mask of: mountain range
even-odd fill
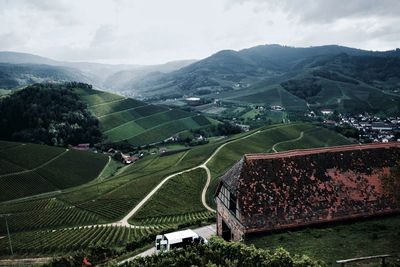
[[[400,49],[381,52],[370,51],[334,45],[300,48],[277,45],[261,45],[239,51],[222,50],[204,59],[196,61],[192,60],[171,62],[166,64],[149,66],[129,65],[112,65],[93,63],[62,62],[28,54],[9,52],[0,52],[0,88],[10,90],[38,81],[68,81],[75,80],[90,83],[103,90],[148,101],[181,98],[192,96],[267,105],[278,104],[283,105],[289,110],[305,110],[307,105],[353,112],[365,111],[382,112],[389,114],[396,114],[400,111],[398,90],[400,92]],[[351,108],[356,104],[357,108]]]

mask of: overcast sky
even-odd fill
[[[31,53],[60,60],[113,63],[153,64],[182,59],[201,59],[223,49],[232,49],[236,50],[262,44],[278,44],[303,47],[330,44],[336,44],[371,50],[389,50],[400,46],[400,0],[394,0],[163,0],[0,0],[0,51],[14,51]]]

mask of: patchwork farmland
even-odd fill
[[[155,155],[148,155],[128,167],[118,175],[102,180],[98,180],[37,198],[17,200],[6,203],[0,203],[0,213],[13,213],[8,219],[14,242],[14,247],[16,255],[63,255],[90,245],[96,246],[107,243],[111,248],[128,249],[137,248],[154,241],[154,235],[184,227],[208,224],[215,220],[215,213],[206,209],[201,200],[201,193],[205,186],[206,172],[198,167],[205,163],[211,174],[211,182],[206,195],[207,204],[213,208],[212,198],[219,175],[224,172],[245,153],[269,152],[308,147],[318,147],[349,144],[348,140],[334,132],[308,124],[300,123],[268,126],[227,138],[218,139],[208,144],[191,148],[187,151],[165,156]],[[122,223],[124,217],[134,208],[159,184],[168,176],[189,169],[193,170],[172,177],[150,198],[137,211],[126,224]],[[8,254],[7,239],[3,237],[0,241],[1,254],[4,258]],[[19,148],[18,143],[2,143],[2,152]],[[0,236],[5,236],[5,228],[4,221],[0,221]],[[66,152],[56,150],[48,153],[50,158]],[[8,165],[10,169],[17,166],[14,161]],[[296,253],[307,253],[307,251],[296,250]],[[33,168],[38,164],[26,163]],[[319,257],[318,251],[311,254]],[[366,251],[359,251],[360,256]],[[339,249],[335,255],[340,255]]]
[[[136,100],[104,92],[88,89],[77,89],[76,92],[80,95],[82,100],[88,104],[90,112],[99,119],[101,131],[106,135],[108,141],[113,142],[117,142],[126,140],[134,146],[139,146],[147,144],[156,143],[164,140],[179,132],[191,129],[201,128],[211,124],[211,121],[205,116],[176,109],[172,109],[161,106],[153,105]]]

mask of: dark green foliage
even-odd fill
[[[88,143],[96,143],[102,140],[102,135],[98,128],[98,120],[89,113],[86,109],[86,105],[80,101],[78,96],[72,89],[79,87],[90,87],[89,85],[78,83],[66,83],[64,84],[34,84],[3,99],[0,103],[0,127],[2,130],[0,133],[0,139],[24,141],[59,146],[65,146],[69,144]]]
[[[236,134],[241,132],[241,128],[237,126],[233,125],[226,121],[222,124],[218,124],[217,126],[211,126],[211,131],[212,131],[214,135],[219,136],[229,135]]]
[[[307,100],[308,100],[312,97],[317,95],[321,90],[322,89],[321,85],[317,83],[317,79],[313,78],[304,78],[306,79],[298,80],[289,80],[282,83],[281,82],[281,86],[289,92],[300,98]]]
[[[119,255],[120,253],[114,249],[111,248],[107,245],[102,244],[97,246],[92,245],[84,250],[78,251],[71,255],[53,259],[49,264],[45,264],[42,266],[61,267],[68,267],[81,266],[84,258],[94,266],[96,266],[99,264],[104,263],[109,260]]]
[[[355,128],[349,126],[341,125],[343,126],[338,126],[334,128],[337,132],[347,137],[349,137],[357,139],[359,138],[359,131]]]
[[[288,252],[281,248],[272,252],[268,250],[261,249],[257,249],[253,246],[248,246],[242,243],[227,242],[219,238],[214,237],[210,239],[210,245],[189,246],[184,249],[178,250],[174,250],[161,254],[136,258],[123,266],[250,266],[263,266],[278,267],[283,266],[287,267],[292,266],[326,266],[325,262],[314,260],[306,256],[291,256]]]

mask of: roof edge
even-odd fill
[[[334,152],[340,152],[356,150],[374,149],[383,148],[400,148],[400,142],[392,142],[388,143],[384,143],[362,144],[348,145],[340,146],[324,147],[308,149],[296,149],[282,152],[272,153],[247,154],[244,155],[245,159],[248,160],[269,159],[289,157],[296,156],[308,155],[321,153]]]

